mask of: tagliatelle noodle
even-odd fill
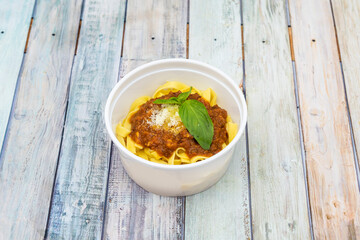
[[[162,164],[178,165],[194,163],[209,158],[206,156],[196,156],[189,158],[185,151],[185,149],[181,147],[177,148],[169,158],[160,155],[155,151],[147,147],[144,147],[134,142],[129,135],[131,132],[131,126],[130,119],[139,109],[141,105],[145,103],[152,98],[158,98],[168,94],[171,92],[175,92],[179,91],[184,92],[189,91],[190,86],[176,81],[171,81],[165,83],[157,89],[151,98],[148,96],[141,96],[133,102],[125,119],[116,126],[116,136],[120,143],[128,149],[129,151],[146,160]],[[197,89],[193,87],[191,93],[198,93],[203,98],[210,103],[210,107],[216,105],[217,96],[213,89],[209,88],[203,91]],[[233,123],[230,116],[228,114],[226,121],[226,130],[228,134],[228,142],[223,144],[222,148],[225,148],[234,138],[237,132],[237,124]]]

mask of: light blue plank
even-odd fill
[[[16,0],[10,1],[4,0],[0,0],[0,77],[0,94],[1,98],[0,105],[0,153],[2,147],[5,134],[12,105],[14,95],[19,72],[21,67],[28,30],[30,25],[31,17],[33,11],[35,0]]]
[[[185,239],[202,239],[211,240],[224,239],[228,240],[233,239],[248,239],[251,237],[248,175],[246,147],[246,139],[244,135],[236,147],[232,161],[227,172],[221,180],[215,185],[209,189],[201,193],[186,198],[185,229]],[[242,57],[241,20],[240,1],[224,0],[226,1],[210,0],[190,1],[189,58],[203,61],[217,67],[229,75],[237,85],[242,85],[243,76]]]
[[[70,74],[73,60],[81,8],[81,1],[60,0],[38,0],[27,53],[24,60],[22,73],[20,77],[16,102],[14,104],[13,117],[9,125],[7,138],[0,161],[0,239],[43,239],[45,231],[56,166],[62,134]]]
[[[114,148],[112,152],[112,162],[110,171],[107,209],[106,216],[106,223],[104,229],[104,239],[180,239],[182,234],[183,210],[183,198],[179,197],[163,197],[147,192],[133,182],[128,176],[122,166],[118,153],[118,149]],[[151,0],[147,1],[139,0],[128,0],[127,14],[121,75],[128,72],[134,68],[149,61],[163,58],[176,57],[186,57],[186,31],[187,9],[187,1],[169,0]]]
[[[107,96],[117,81],[119,68],[125,11],[125,0],[93,0],[85,2],[82,25],[80,35],[78,49],[72,72],[69,102],[63,140],[62,143],[50,217],[48,232],[48,239],[101,239],[109,163],[111,142],[107,135],[102,116]]]
[[[286,19],[286,13],[285,0],[277,1],[260,0],[255,2],[243,1],[244,21],[245,65],[246,77],[246,88],[248,111],[249,160],[250,166],[253,231],[253,239],[311,239],[303,171],[295,95],[288,27]]]

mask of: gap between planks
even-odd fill
[[[77,55],[77,51],[78,47],[79,39],[81,28],[82,23],[82,19],[80,19],[79,24],[77,36],[75,48],[75,51],[74,55]]]
[[[186,59],[189,59],[189,31],[190,15],[190,0],[188,0],[187,3],[187,17],[186,34]]]
[[[244,29],[243,31],[243,25],[241,25],[241,33],[242,47],[242,57],[243,63],[245,61],[244,46],[244,31],[243,33]]]
[[[245,136],[246,142],[245,140],[246,160],[247,164],[248,188],[248,196],[249,210],[250,232],[250,238],[246,239],[248,240],[252,240],[254,239],[253,234],[253,230],[252,209],[251,187],[250,171],[249,142],[248,126],[246,124],[245,131]],[[240,7],[241,27],[240,25],[241,30],[242,58],[242,66],[243,70],[242,75],[243,76],[242,81],[241,81],[239,86],[242,91],[244,95],[245,100],[246,102],[246,83],[245,78],[246,80],[245,61],[245,48],[244,41],[243,10],[243,0],[240,0]]]
[[[291,26],[288,26],[289,38],[290,47],[291,55],[291,60],[294,61],[295,61],[294,53],[293,42],[292,34],[292,30]],[[298,102],[297,103],[298,105]]]
[[[30,23],[28,32],[27,36],[26,45],[25,43],[24,53],[28,52],[27,51],[27,50],[29,39],[30,34],[32,26],[33,20],[34,19],[32,16]]]
[[[121,48],[120,59],[119,72],[120,72],[121,64],[121,60],[123,56],[124,43],[125,35],[126,24],[127,12],[128,0],[126,0],[125,5],[125,13],[124,17],[123,32],[122,37]],[[120,80],[120,74],[119,75],[119,79],[116,81],[119,82]],[[110,158],[111,160],[111,157]],[[109,172],[110,174],[110,171]]]
[[[189,59],[189,22],[187,23],[186,36],[186,59]]]
[[[301,115],[299,107],[299,100],[297,83],[295,62],[293,59],[292,61],[293,79],[294,83],[294,87],[296,102],[297,114],[298,126],[299,130],[298,132],[300,140],[301,155],[302,161],[303,173],[305,184],[306,202],[307,206],[308,218],[310,230],[310,235],[312,240],[314,240],[314,236],[312,219],[311,206],[309,194],[308,180],[307,171],[306,156],[304,144],[303,134],[303,130],[301,118]]]
[[[304,144],[302,123],[301,118],[299,98],[298,92],[297,77],[295,62],[295,58],[293,44],[292,30],[289,13],[289,8],[288,3],[286,0],[287,6],[286,4],[287,9],[288,25],[288,30],[290,50],[292,63],[293,76],[294,86],[295,97],[296,103],[298,123],[300,143],[302,163],[303,169],[303,175],[305,183],[305,188],[307,208],[309,225],[310,229],[310,235],[312,240],[314,240],[314,235],[312,219],[311,206],[309,194],[308,179],[307,173],[306,156]]]
[[[124,43],[125,35],[126,21],[124,21],[123,30],[122,41],[121,46],[122,44],[121,48],[121,52],[120,56],[122,59],[123,55]],[[119,78],[118,81],[120,80]]]
[[[246,94],[244,84],[245,86],[244,80],[245,82],[245,58],[244,43],[244,39],[243,24],[241,24],[241,30],[242,52],[243,74],[243,78],[239,85],[240,89],[243,90],[245,98],[246,98]],[[242,18],[242,6],[241,8],[241,20]]]
[[[331,10],[333,22],[334,27],[335,31],[336,42],[337,48],[339,59],[340,63],[342,61],[341,58],[340,48],[339,44],[337,31],[335,19],[333,8],[332,2],[333,1],[329,0],[329,2]],[[344,79],[344,76],[343,77]]]
[[[250,232],[250,238],[246,239],[248,240],[254,240],[253,233],[252,208],[251,189],[250,171],[249,142],[248,126],[246,124],[245,131],[245,136],[246,142],[245,140],[246,160],[247,164],[248,188],[248,194],[249,210]],[[246,80],[245,61],[245,53],[244,36],[243,15],[243,2],[244,1],[240,0],[240,8],[241,24],[240,29],[241,27],[241,40],[242,48],[241,46],[242,52],[242,67],[243,71],[242,77],[243,75],[242,81],[241,81],[239,86],[242,91],[244,95],[244,97],[246,102],[246,83],[245,78]]]
[[[108,196],[109,192],[109,186],[110,172],[112,161],[112,157],[111,159],[113,149],[113,145],[114,144],[110,143],[109,160],[108,166],[108,170],[106,184],[105,198],[103,210],[103,216],[101,230],[101,240],[105,239],[105,221],[106,217],[107,205],[108,201],[111,202],[111,197],[109,200]],[[121,63],[121,60],[120,61]]]

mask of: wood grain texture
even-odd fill
[[[299,94],[300,108],[303,130],[306,155],[310,201],[314,230],[315,239],[360,239],[360,227],[359,223],[360,209],[360,197],[357,183],[353,153],[342,76],[340,67],[330,3],[326,0],[317,1],[307,0],[290,0],[290,11]]]
[[[206,191],[186,198],[185,229],[185,239],[247,239],[251,238],[250,225],[249,198],[248,185],[248,177],[245,136],[244,135],[236,147],[232,161],[227,172],[224,176],[217,184]],[[190,1],[190,7],[189,58],[199,60],[210,64],[222,70],[233,78],[236,84],[241,85],[243,76],[242,65],[241,17],[240,1],[220,1],[214,0],[208,1],[202,0],[200,1]]]
[[[350,109],[355,140],[357,147],[357,155],[359,158],[360,150],[360,104],[359,106],[360,98],[360,32],[360,1],[356,0],[337,0],[332,2],[334,15],[336,26],[340,52],[341,56],[344,75],[346,86],[349,107]]]
[[[285,0],[274,1],[270,0],[262,0],[258,1],[243,1],[246,85],[246,90],[248,109],[248,128],[251,189],[252,218],[253,234],[254,239],[310,239],[310,228],[307,208],[306,189],[301,154],[295,92],[291,59],[291,52],[286,15]]]
[[[93,0],[85,2],[84,10],[77,54],[75,58],[71,79],[71,84],[67,114],[56,179],[49,223],[48,239],[101,239],[109,163],[111,142],[107,135],[103,119],[103,112],[107,97],[112,88],[116,84],[119,69],[125,10],[125,1],[111,0]]]
[[[12,1],[0,0],[0,51],[1,55],[0,60],[0,94],[1,98],[0,105],[0,153],[2,147],[5,134],[11,109],[16,86],[17,81],[22,62],[27,35],[34,6],[35,0],[16,0]]]
[[[108,199],[104,235],[104,239],[180,239],[183,219],[182,215],[183,207],[183,202],[182,198],[170,197],[163,197],[147,192],[134,183],[128,176],[123,168],[118,154],[118,150],[115,147],[112,152],[112,156],[108,192]],[[144,1],[138,0],[128,1],[122,64],[121,71],[121,76],[136,67],[147,62],[161,58],[180,57],[185,57],[186,53],[186,32],[187,10],[187,1],[163,0]]]
[[[36,13],[29,41],[28,51],[24,60],[23,70],[20,77],[17,97],[9,126],[7,138],[0,161],[0,198],[2,202],[0,206],[0,239],[40,239],[44,237],[49,207],[63,126],[67,97],[67,92],[74,52],[77,30],[81,9],[81,1],[42,0],[37,2]]]

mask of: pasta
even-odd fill
[[[175,150],[171,152],[163,145],[174,147],[172,142],[167,138],[158,140],[163,144],[153,144],[162,150],[151,148],[151,143],[147,144],[139,144],[140,139],[139,131],[135,131],[131,121],[135,121],[132,116],[138,117],[140,113],[139,109],[149,103],[151,107],[157,104],[151,104],[150,101],[159,98],[176,95],[189,91],[190,86],[176,81],[170,81],[161,86],[157,89],[152,97],[146,96],[140,97],[134,101],[130,108],[129,112],[124,120],[118,123],[116,127],[116,136],[120,143],[124,146],[131,152],[142,158],[156,163],[173,165],[188,164],[203,160],[214,154],[208,151],[202,150],[197,146],[191,144],[192,149],[187,151],[185,146],[177,145]],[[193,88],[189,97],[195,99],[196,97],[210,108],[219,115],[219,120],[214,123],[215,127],[222,122],[223,130],[219,129],[215,130],[215,135],[220,137],[216,144],[214,141],[211,146],[214,151],[219,151],[227,146],[234,138],[237,132],[237,124],[233,123],[230,116],[222,109],[216,105],[216,93],[210,88],[203,91]],[[166,130],[168,134],[186,136],[191,137],[188,131],[184,127],[178,114],[178,106],[174,105],[169,106],[165,104],[164,106],[157,106],[156,110],[147,111],[141,110],[144,115],[147,114],[147,120],[143,117],[141,124],[151,125],[154,121],[158,132],[163,132]],[[199,154],[196,155],[195,146]],[[221,146],[213,146],[214,144]],[[159,128],[160,124],[163,127]],[[225,119],[221,119],[225,116]]]

